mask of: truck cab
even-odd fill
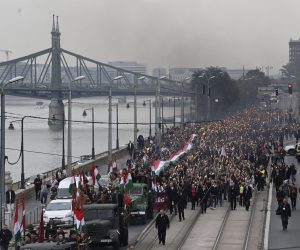
[[[128,214],[126,210],[119,208],[117,204],[90,204],[83,207],[84,208],[85,220],[84,231],[90,239],[89,247],[113,246],[113,249],[119,249],[120,245],[127,246],[128,244]]]
[[[149,189],[147,185],[148,184],[140,183],[133,183],[133,187],[129,190],[129,195],[131,200],[131,204],[129,208],[130,220],[130,222],[132,222],[139,218],[142,218],[143,223],[146,223],[147,219],[148,217],[149,219],[149,215],[151,216],[149,212]]]

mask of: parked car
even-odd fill
[[[56,223],[60,224],[73,226],[74,224],[74,216],[72,208],[72,199],[55,199],[57,200],[53,200],[46,206],[45,211],[43,216],[45,223],[48,223],[50,219],[54,219]]]
[[[296,143],[298,144],[290,144],[285,146],[284,148],[285,152],[289,155],[294,155],[292,156],[296,155],[296,145],[300,146],[300,143]]]

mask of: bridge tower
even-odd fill
[[[53,24],[51,33],[52,37],[52,53],[51,76],[51,88],[56,89],[61,89],[62,86],[61,73],[60,40],[60,34],[59,30],[58,17],[56,17],[56,26],[55,23],[55,17],[53,14]],[[52,91],[51,96],[51,101],[49,105],[49,113],[48,124],[51,128],[58,129],[62,128],[62,124],[64,120],[64,108],[62,92],[60,91]]]

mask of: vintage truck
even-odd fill
[[[141,218],[143,223],[146,223],[148,218],[153,218],[153,206],[152,191],[148,188],[147,184],[141,183],[133,183],[133,187],[129,190],[129,194],[131,201],[130,208],[129,206],[130,223],[134,222],[136,220]]]
[[[113,249],[115,250],[119,249],[120,245],[127,246],[128,244],[128,214],[127,210],[122,209],[118,208],[118,204],[91,204],[89,205],[84,205],[85,223],[83,229],[85,233],[86,233],[90,240],[89,245],[90,248],[96,247],[109,246],[113,246]]]

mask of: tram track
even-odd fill
[[[224,217],[216,238],[213,245],[213,250],[234,249],[238,249],[249,250],[249,243],[253,221],[256,209],[256,197],[257,195],[255,191],[253,197],[252,204],[250,207],[250,214],[243,208],[233,211],[232,212],[229,204],[226,213]],[[240,235],[241,237],[237,239],[228,237],[233,229],[238,223],[240,227],[236,227],[236,230],[240,230]],[[248,215],[248,220],[244,220],[244,217]]]

